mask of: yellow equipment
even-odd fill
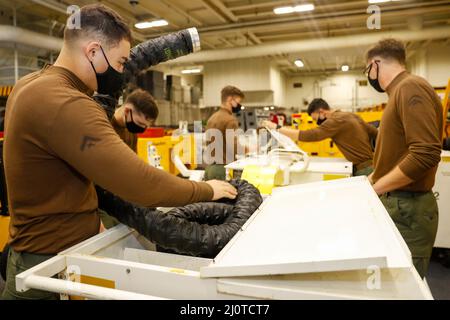
[[[183,162],[188,164],[189,169],[195,169],[198,162],[196,158],[194,135],[190,134],[176,137],[172,136],[167,136],[155,138],[138,138],[137,148],[138,156],[147,163],[149,163],[149,155],[148,150],[149,145],[155,146],[161,158],[160,163],[164,171],[176,175],[180,173],[176,168],[172,160],[172,153],[174,149],[183,161]]]
[[[0,216],[0,252],[2,251],[8,241],[9,233],[9,227],[10,217],[8,216]]]

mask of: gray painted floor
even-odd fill
[[[436,300],[450,300],[450,268],[446,268],[439,263],[435,261],[431,261],[430,265],[429,274],[427,278],[427,282],[431,290],[433,295]],[[4,286],[4,281],[0,278],[0,292],[3,292]]]

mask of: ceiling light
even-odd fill
[[[368,0],[368,3],[371,4],[376,4],[380,3],[393,2],[402,1],[400,0]]]
[[[182,70],[181,73],[184,74],[197,74],[201,72],[201,69],[185,69],[187,70]]]
[[[294,7],[294,11],[297,12],[302,12],[313,11],[315,8],[316,7],[312,4],[306,4],[302,5],[298,5]]]
[[[276,8],[273,10],[275,14],[288,14],[296,12],[302,12],[313,11],[315,8],[316,7],[312,4],[302,4],[304,5],[290,6],[280,7]]]
[[[275,14],[286,14],[293,13],[294,11],[294,7],[290,6],[286,7],[280,7],[276,8],[273,10]]]
[[[344,72],[350,71],[348,70],[350,69],[349,66],[344,64],[343,66],[342,64],[341,70]]]
[[[302,68],[304,67],[304,62],[300,59],[296,59],[294,62],[294,63],[297,67]]]
[[[154,21],[150,21],[140,22],[135,24],[135,27],[139,29],[144,29],[148,28],[157,27],[167,26],[168,24],[169,23],[165,20],[156,20]]]

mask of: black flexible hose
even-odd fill
[[[238,189],[238,197],[233,201],[198,203],[172,209],[167,214],[152,208],[140,207],[127,202],[97,186],[97,191],[99,202],[99,208],[116,218],[122,223],[129,226],[161,248],[185,255],[214,258],[239,230],[248,219],[257,209],[262,202],[261,195],[255,187],[243,180],[234,180],[230,182]]]

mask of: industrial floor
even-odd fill
[[[437,300],[450,300],[450,268],[447,268],[438,262],[432,260],[430,264],[429,274],[427,278],[427,282],[430,288],[434,298]],[[5,282],[0,278],[0,292],[3,292]]]

